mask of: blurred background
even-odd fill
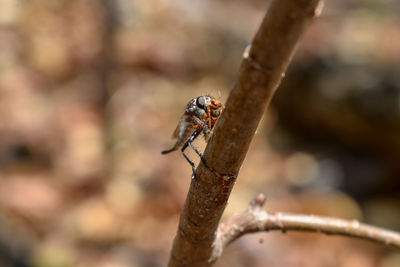
[[[172,134],[187,102],[198,95],[211,94],[225,102],[235,79],[244,49],[255,33],[270,1],[208,0],[183,1],[179,0],[1,0],[0,7],[0,266],[71,267],[97,266],[102,267],[165,266],[190,181],[191,168],[178,152],[162,156],[159,151],[173,146]],[[241,212],[258,192],[267,195],[266,210],[308,213],[354,219],[400,231],[400,16],[400,2],[394,0],[368,1],[327,1],[323,14],[304,37],[282,85],[260,125],[228,204],[226,216]],[[247,235],[229,247],[215,266],[380,266],[389,267],[400,266],[400,254],[383,246],[353,239],[315,234],[275,232]],[[195,144],[203,150],[205,141],[200,140]],[[190,158],[198,160],[192,152]]]

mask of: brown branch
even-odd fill
[[[247,233],[265,232],[273,230],[290,231],[296,231],[319,232],[331,235],[339,235],[374,241],[394,248],[400,251],[400,233],[361,223],[356,220],[347,220],[329,217],[325,217],[312,215],[308,215],[284,213],[273,213],[267,212],[261,209],[265,201],[265,196],[261,194],[251,202],[250,207],[243,212],[220,224],[214,246],[213,258],[217,259],[221,254],[225,247],[238,238]]]
[[[183,211],[181,215],[178,231],[174,241],[169,266],[210,266],[215,258],[211,258],[217,228],[231,191],[252,139],[263,114],[282,78],[291,59],[298,41],[313,19],[320,11],[320,0],[274,0],[253,41],[250,48],[246,52],[238,74],[238,79],[227,101],[225,109],[216,126],[213,134],[206,148],[203,159],[196,171],[196,179],[192,181]]]

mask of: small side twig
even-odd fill
[[[273,230],[290,231],[295,231],[318,232],[330,235],[339,235],[374,241],[391,247],[400,250],[400,233],[361,223],[356,220],[347,220],[335,218],[312,215],[295,214],[278,212],[273,213],[262,210],[265,200],[265,196],[261,194],[250,203],[249,208],[225,222],[220,224],[214,245],[213,258],[218,259],[225,247],[238,238],[247,233],[265,232]]]

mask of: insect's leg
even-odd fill
[[[208,122],[209,129],[211,129],[211,119],[212,121],[211,114],[211,109],[209,105],[207,108]]]
[[[196,117],[193,117],[194,121],[203,127],[202,131],[203,131],[205,138],[206,142],[208,142],[211,136],[211,132],[210,128],[208,128],[207,124]],[[203,156],[198,150],[196,147],[191,144],[191,141],[189,144],[194,151],[198,154],[201,160],[206,167],[210,169],[210,168],[206,162]],[[209,120],[211,119],[210,117]]]
[[[209,169],[210,169],[209,165],[206,162],[203,156],[199,150],[190,142],[189,145],[196,153],[200,158],[202,163],[204,164],[204,166],[208,168]]]
[[[189,163],[191,165],[192,171],[192,179],[195,179],[196,178],[195,169],[195,165],[183,151],[182,153],[184,157]]]
[[[193,142],[189,142],[189,145],[195,152],[200,158],[202,158],[202,154],[201,153],[192,143]]]
[[[192,134],[189,139],[185,142],[181,149],[182,152],[184,152],[184,150],[188,147],[190,143],[194,141],[199,135],[201,133],[201,129],[196,129]]]
[[[201,129],[198,129],[194,131],[190,137],[185,143],[182,148],[181,151],[185,159],[188,161],[192,168],[193,176],[194,178],[195,176],[195,165],[185,153],[185,149],[189,146],[193,147],[191,143],[196,139],[201,132]],[[196,154],[198,151],[196,148],[197,151]]]
[[[193,117],[193,120],[199,125],[201,125],[203,131],[205,136],[206,141],[207,143],[211,135],[211,131],[207,124],[203,121],[196,117]]]

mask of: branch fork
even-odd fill
[[[395,249],[400,250],[400,234],[396,232],[361,223],[356,220],[347,220],[335,218],[312,215],[295,214],[278,212],[276,213],[267,212],[262,209],[265,202],[265,196],[262,193],[252,200],[248,208],[241,213],[220,224],[214,245],[211,261],[218,259],[223,251],[225,247],[243,235],[248,233],[267,232],[272,230],[289,231],[294,231],[317,232],[324,233],[328,235],[339,235],[368,240],[375,242],[384,244]]]

